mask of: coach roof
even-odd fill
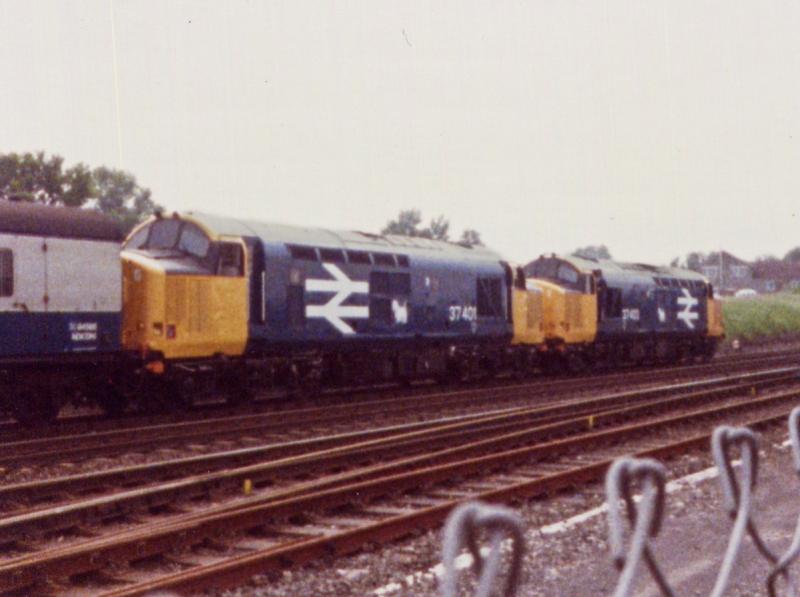
[[[7,233],[34,236],[95,240],[120,241],[122,236],[119,226],[110,218],[100,212],[71,207],[51,206],[27,202],[0,200],[0,233]]]

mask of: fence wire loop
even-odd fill
[[[789,418],[789,432],[795,470],[795,472],[800,476],[800,407],[795,407],[791,412]]]
[[[732,448],[736,447],[740,449],[743,468],[742,477],[748,479],[746,490],[749,498],[757,480],[758,456],[758,442],[756,434],[748,428],[736,428],[729,426],[720,426],[715,429],[712,436],[712,454],[719,470],[719,476],[726,508],[731,517],[735,518],[739,509],[741,488],[735,473],[731,453]]]
[[[658,535],[663,520],[665,497],[666,471],[663,465],[652,459],[621,458],[615,461],[610,468],[606,476],[606,488],[609,528],[609,540],[613,562],[621,574],[613,596],[620,597],[628,595],[631,591],[636,569],[641,559],[644,559],[651,574],[664,595],[672,597],[673,593],[657,564],[649,546],[649,539]],[[624,544],[624,526],[622,520],[621,503],[625,503],[625,510],[632,528],[630,545],[626,552]],[[634,482],[640,483],[643,492],[638,508],[633,493]]]
[[[734,523],[724,558],[713,589],[711,593],[712,597],[722,597],[727,585],[740,547],[746,534],[750,536],[761,555],[774,565],[779,560],[764,543],[756,528],[751,515],[752,497],[756,484],[758,464],[758,440],[756,435],[751,429],[720,426],[712,434],[712,454],[719,470],[721,484],[726,508]],[[741,461],[741,474],[740,478],[735,474],[732,453],[733,448],[739,448]]]
[[[499,574],[502,557],[502,549],[505,537],[511,537],[511,562],[503,595],[510,597],[516,594],[519,581],[525,547],[524,540],[524,527],[519,515],[507,508],[489,505],[478,502],[470,502],[455,508],[448,518],[444,530],[443,553],[444,576],[442,586],[442,596],[447,597],[455,597],[457,593],[457,577],[456,560],[463,547],[467,548],[472,557],[472,566],[479,581],[475,596],[480,597],[488,597]],[[487,531],[490,541],[490,549],[485,559],[478,544],[478,537],[481,530]]]
[[[776,585],[778,576],[783,576],[788,584],[786,596],[791,597],[797,596],[797,589],[788,573],[788,568],[797,558],[800,553],[800,518],[798,518],[793,538],[789,547],[769,573],[767,579],[768,594],[772,597],[777,596]],[[789,418],[789,434],[795,472],[800,476],[800,407],[795,407],[791,412]]]

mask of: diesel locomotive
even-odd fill
[[[408,237],[332,231],[248,222],[193,213],[178,217],[156,217],[136,229],[122,247],[124,298],[122,341],[126,349],[140,355],[148,368],[176,381],[170,394],[196,393],[199,380],[232,393],[231,400],[247,399],[247,387],[283,384],[298,388],[336,382],[363,383],[389,379],[409,380],[416,377],[455,377],[474,369],[492,370],[502,367],[512,340],[515,313],[526,345],[542,341],[535,290],[527,290],[523,274],[489,249]]]
[[[687,270],[547,255],[519,268],[489,249],[418,238],[267,224],[196,213],[154,216],[134,229],[119,249],[119,232],[105,217],[86,211],[0,201],[0,408],[25,421],[51,419],[65,400],[85,399],[118,413],[132,397],[148,408],[183,408],[204,391],[222,392],[232,402],[248,401],[253,390],[276,386],[298,392],[323,386],[423,379],[456,380],[510,371],[521,376],[538,371],[710,358],[724,333],[720,308],[706,279]]]

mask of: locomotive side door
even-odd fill
[[[46,280],[46,266],[43,247],[45,241],[40,237],[6,234],[0,234],[0,337],[3,341],[0,345],[0,355],[21,355],[48,352],[46,333],[47,326],[41,319],[42,315],[35,315],[47,310],[45,278]]]

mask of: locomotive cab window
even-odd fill
[[[217,275],[232,277],[242,276],[244,273],[244,259],[242,246],[236,243],[223,242],[219,244],[219,254],[217,270]]]
[[[181,231],[177,248],[182,252],[201,259],[206,258],[211,243],[207,236],[203,233],[201,229],[194,225],[189,223],[185,223]]]
[[[150,226],[145,226],[136,232],[125,244],[125,249],[138,249],[142,247],[146,244],[150,230]]]
[[[14,292],[13,257],[13,252],[9,249],[0,249],[0,297],[8,297],[12,296]]]
[[[146,247],[152,249],[173,249],[176,245],[182,221],[175,219],[163,219],[157,220],[150,225],[150,232]]]

